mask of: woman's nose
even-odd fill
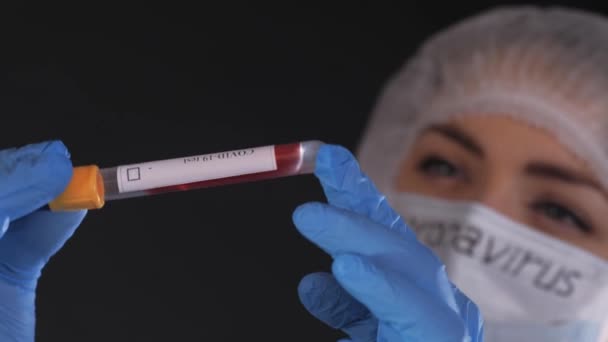
[[[522,201],[517,197],[518,191],[514,191],[516,185],[511,177],[501,176],[496,176],[483,183],[476,192],[476,201],[510,218],[515,221],[522,222],[526,221],[526,215],[520,202]]]

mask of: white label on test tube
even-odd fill
[[[267,146],[263,147],[252,148],[180,158],[126,165],[117,167],[117,182],[120,193],[146,190],[163,187],[242,175],[277,170],[277,166],[274,151],[274,146]]]

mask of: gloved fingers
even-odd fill
[[[60,194],[70,181],[72,173],[72,167],[67,149],[64,144],[59,141],[51,141],[26,146],[19,148],[13,148],[0,151],[0,209],[12,222],[24,216],[45,205]]]
[[[468,335],[464,323],[457,313],[441,299],[416,285],[414,281],[400,273],[376,265],[372,259],[352,254],[345,254],[336,257],[332,266],[332,270],[338,282],[354,297],[363,304],[385,325],[391,328],[392,333],[400,337],[399,341],[464,341]]]
[[[403,232],[409,232],[405,224],[398,214],[393,210],[387,202],[385,196],[378,191],[372,181],[362,172],[356,159],[348,150],[340,146],[332,145],[323,145],[320,149],[317,156],[315,173],[323,188],[329,203],[335,206],[353,211],[366,216],[372,220]]]
[[[340,329],[350,336],[352,342],[375,342],[377,331],[377,321],[365,306],[358,302],[346,291],[342,288],[331,274],[318,272],[310,274],[304,277],[301,281],[298,288],[298,292],[301,302],[312,315],[329,326],[335,329]]]
[[[324,204],[315,202],[302,205],[295,210],[293,220],[300,233],[333,257],[346,253],[351,253],[383,259],[387,264],[391,264],[401,272],[415,280],[422,287],[442,297],[446,297],[452,294],[452,287],[444,284],[450,284],[443,265],[436,255],[427,247],[423,245],[414,237],[403,237],[395,231],[386,229],[384,226],[356,213]]]
[[[299,206],[293,213],[293,221],[300,233],[332,256],[342,253],[355,253],[363,255],[374,255],[383,254],[387,255],[398,254],[400,258],[416,260],[416,263],[412,263],[412,268],[423,263],[426,268],[440,266],[439,259],[426,247],[413,237],[409,238],[404,238],[394,231],[385,229],[384,225],[372,221],[368,218],[351,211],[316,202],[310,202]]]
[[[33,289],[43,267],[48,261],[65,243],[72,235],[85,216],[86,211],[63,212],[51,212],[47,210],[40,210],[11,223],[9,229],[0,240],[0,277],[15,284],[29,289]]]

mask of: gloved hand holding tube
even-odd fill
[[[302,234],[334,257],[333,275],[320,273],[309,275],[302,280],[299,290],[302,302],[312,314],[334,328],[340,328],[348,334],[353,342],[370,341],[400,342],[407,341],[481,341],[483,324],[477,307],[451,284],[441,263],[430,250],[420,244],[398,215],[391,209],[367,177],[362,174],[353,156],[343,148],[322,144],[317,156],[315,173],[320,180],[330,204],[311,203],[303,205],[294,212],[294,221]],[[48,261],[66,242],[84,218],[86,211],[52,212],[40,209],[63,192],[72,177],[72,167],[66,147],[60,142],[55,141],[0,151],[0,341],[33,341],[35,336],[35,291],[41,271]]]
[[[45,210],[38,210],[60,194],[71,180],[72,166],[67,149],[59,140],[29,145],[19,148],[0,150],[0,341],[34,341],[35,333],[35,291],[41,271],[48,261],[64,244],[84,218],[86,211],[77,211],[56,213]]]
[[[322,185],[329,203],[307,203],[297,208],[293,216],[294,223],[302,234],[333,257],[332,274],[316,273],[307,276],[300,282],[299,293],[302,303],[314,316],[334,328],[343,330],[353,342],[483,341],[483,322],[478,307],[449,281],[443,264],[431,251],[417,240],[414,234],[391,208],[369,179],[360,170],[357,162],[347,150],[337,146],[325,145],[319,150],[315,173]]]

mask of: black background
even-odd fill
[[[309,2],[285,2],[281,5],[242,1],[227,1],[222,4],[180,7],[167,1],[158,5],[87,8],[50,6],[2,11],[0,82],[0,148],[49,139],[62,139],[70,148],[75,165],[94,163],[102,167],[246,147],[314,139],[341,144],[353,150],[382,84],[430,33],[487,7],[490,3],[442,5],[438,2],[348,2],[317,6]],[[309,316],[298,300],[296,289],[300,278],[309,272],[329,269],[330,259],[296,233],[290,217],[297,204],[324,198],[313,176],[297,177],[108,203],[103,210],[90,212],[75,235],[45,269],[38,290],[38,341],[332,341],[342,336]],[[603,10],[598,6],[575,3],[580,7]]]

